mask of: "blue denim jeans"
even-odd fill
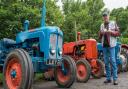
[[[103,48],[104,62],[105,63],[106,76],[107,80],[111,80],[111,76],[113,76],[113,80],[117,80],[117,78],[118,76],[117,76],[117,65],[116,65],[116,59],[115,59],[115,47],[105,47]],[[111,64],[111,68],[110,68],[110,64]],[[111,73],[111,70],[112,70],[112,73]],[[111,75],[112,74],[112,75]]]

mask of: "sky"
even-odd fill
[[[117,8],[124,7],[124,9],[127,5],[128,7],[128,0],[104,0],[105,6],[105,7],[110,9],[111,10],[115,8]]]
[[[124,7],[128,6],[128,0],[103,0],[105,4],[105,8],[109,8],[107,9],[111,10],[115,8],[119,8],[122,7],[126,8]],[[59,0],[59,3],[58,1],[57,5],[62,6],[61,0]],[[85,1],[87,0],[82,0]]]

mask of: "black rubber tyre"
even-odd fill
[[[91,67],[87,60],[85,59],[81,59],[76,62],[77,72],[77,80],[78,82],[82,82],[86,83],[90,78],[91,72]]]
[[[32,62],[30,57],[28,53],[29,52],[24,51],[26,50],[21,49],[19,50],[23,50],[22,51],[27,58],[28,60],[27,59],[28,63],[29,70],[28,73],[28,78],[29,76],[28,81],[28,88],[26,89],[31,89],[34,79],[34,70]]]
[[[55,80],[59,87],[63,88],[67,88],[71,87],[74,82],[75,82],[76,76],[76,65],[74,61],[71,57],[67,56],[63,56],[63,59],[62,63],[64,63],[64,71],[66,71],[66,73],[63,72],[62,67],[63,66],[57,66],[54,71],[55,79]]]
[[[101,78],[104,74],[104,69],[105,71],[104,64],[101,60],[97,60],[98,69],[97,70],[95,73],[92,73],[92,76],[97,79]]]
[[[24,53],[26,52],[21,49],[16,49],[12,51],[8,54],[8,55],[5,61],[3,71],[3,79],[4,89],[31,89],[32,82],[33,76],[32,77],[33,73],[33,69],[32,65],[31,60],[28,54]],[[15,77],[12,77],[12,73],[13,75],[12,71],[16,71]],[[13,80],[11,79],[16,80],[12,82],[11,80]],[[18,78],[19,80],[19,81],[17,80]],[[15,82],[16,81],[18,82]]]

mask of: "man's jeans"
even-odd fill
[[[111,71],[112,69],[113,80],[117,80],[117,68],[115,56],[115,47],[107,47],[109,48],[106,47],[104,48],[103,49],[104,61],[105,65],[106,73],[107,80],[111,80]],[[111,68],[110,66],[111,63]]]

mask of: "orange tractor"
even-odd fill
[[[87,82],[89,79],[91,74],[94,78],[101,78],[103,76],[104,72],[104,65],[102,61],[100,60],[98,60],[97,44],[96,40],[94,39],[89,39],[83,40],[79,39],[82,37],[80,37],[81,33],[79,31],[77,34],[77,41],[75,42],[65,43],[63,46],[63,53],[64,55],[68,55],[74,59],[76,63],[77,69],[77,81],[80,82]]]

